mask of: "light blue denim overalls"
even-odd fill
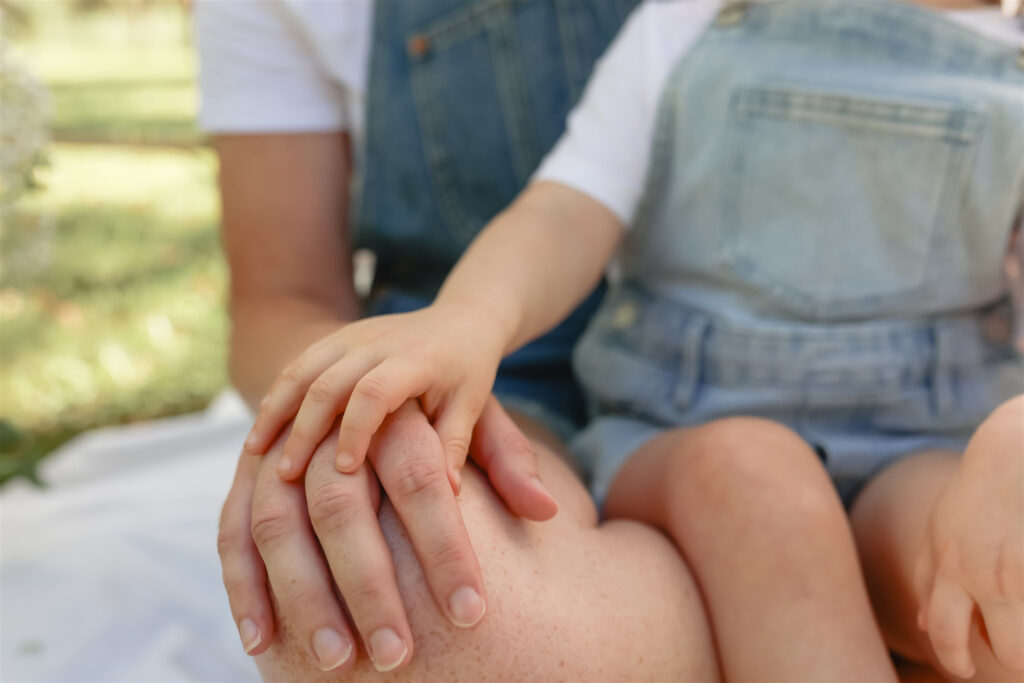
[[[377,254],[377,270],[368,314],[410,311],[429,304],[449,270],[478,231],[515,198],[545,154],[564,131],[567,115],[582,91],[594,64],[638,0],[375,0],[368,95],[367,127],[358,206],[354,216],[356,246],[370,249]],[[569,366],[571,351],[603,294],[603,287],[558,328],[503,361],[494,390],[506,405],[535,416],[565,438],[581,425],[585,417],[584,403]]]
[[[574,353],[574,363],[595,419],[573,444],[589,468],[594,496],[601,502],[616,472],[634,450],[665,428],[701,424],[724,416],[759,415],[790,426],[816,448],[847,505],[866,480],[895,458],[931,448],[962,450],[971,432],[1000,401],[1024,390],[1024,372],[1008,341],[986,333],[983,317],[1005,305],[1001,265],[1024,185],[1024,57],[935,13],[891,0],[779,0],[727,5],[691,51],[675,67],[660,100],[646,194],[622,255],[623,282],[612,290]]]

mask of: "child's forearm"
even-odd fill
[[[550,182],[538,182],[528,187],[508,209],[497,216],[479,235],[448,277],[437,298],[438,303],[472,304],[489,316],[489,323],[499,325],[506,342],[504,352],[508,353],[556,325],[597,283],[622,234],[622,225],[616,216],[600,203],[569,187]]]

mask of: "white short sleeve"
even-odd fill
[[[657,107],[661,92],[675,64],[691,47],[705,30],[720,6],[719,0],[680,0],[665,3],[647,0],[632,13],[606,53],[598,62],[581,99],[570,115],[566,132],[541,164],[533,179],[555,181],[581,191],[606,206],[628,227],[631,223],[644,188]]]
[[[200,126],[209,133],[311,132],[344,129],[349,125],[344,85],[332,78],[315,45],[287,5],[277,0],[198,0],[195,5],[196,39],[199,57]]]

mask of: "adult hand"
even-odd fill
[[[333,591],[336,582],[377,669],[388,670],[409,661],[413,642],[396,584],[392,561],[375,516],[381,490],[373,471],[365,465],[353,475],[338,474],[333,467],[335,429],[318,448],[303,485],[281,481],[276,472],[285,433],[264,457],[243,454],[222,515],[219,546],[230,603],[246,652],[261,654],[272,640],[274,625],[269,593],[273,591],[281,617],[308,640],[311,657],[325,670],[353,661],[354,639]],[[481,576],[445,473],[439,439],[416,402],[410,401],[388,419],[371,444],[369,456],[406,527],[440,609],[457,625],[472,625],[483,613]],[[492,397],[485,407],[471,444],[471,453],[515,514],[539,520],[551,518],[558,507],[537,479],[536,458],[531,446]],[[478,601],[463,586],[481,596]]]
[[[976,670],[968,642],[975,613],[979,616],[996,659],[1009,670],[1024,671],[1024,450],[1024,396],[1002,405],[979,429],[970,442],[953,477],[937,501],[931,515],[927,537],[917,563],[916,586],[920,608],[917,624],[926,630],[941,665],[960,678],[971,678]]]

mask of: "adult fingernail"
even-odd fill
[[[387,672],[399,666],[405,658],[408,650],[406,645],[392,629],[384,628],[373,633],[370,637],[368,642],[369,654],[376,669],[380,672]]]
[[[262,636],[259,628],[253,620],[248,618],[244,618],[239,622],[238,627],[239,633],[243,646],[244,650],[247,654],[252,652],[262,641]]]
[[[324,671],[330,671],[340,666],[349,659],[353,649],[351,642],[336,631],[330,628],[320,628],[313,633],[312,640],[312,647],[319,661],[320,668]]]
[[[467,628],[476,624],[483,617],[486,610],[485,603],[479,594],[472,587],[464,586],[454,591],[449,600],[449,609],[453,623],[457,626]]]
[[[353,455],[347,452],[340,452],[336,455],[335,464],[336,469],[342,472],[348,472],[354,468],[355,463],[355,459]]]

